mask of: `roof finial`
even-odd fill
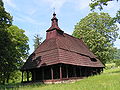
[[[60,30],[63,31],[59,28],[58,23],[58,19],[56,17],[55,11],[53,14],[53,18],[51,20],[52,22],[51,27],[46,31],[48,32],[49,31],[56,30]],[[54,7],[54,9],[55,9],[55,8]]]

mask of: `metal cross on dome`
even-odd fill
[[[55,12],[55,6],[53,9],[53,12]]]

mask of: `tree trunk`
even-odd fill
[[[5,78],[2,83],[4,86],[5,84]]]
[[[9,83],[10,74],[8,74],[6,82]]]
[[[5,85],[5,71],[2,76],[2,84]]]

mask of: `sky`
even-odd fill
[[[33,40],[35,35],[38,34],[43,38],[42,41],[45,40],[46,36],[46,31],[51,25],[51,21],[52,15],[54,11],[56,12],[59,24],[59,27],[66,33],[67,33],[71,35],[77,22],[78,22],[83,18],[88,15],[91,11],[90,10],[89,3],[92,1],[90,0],[3,0],[6,11],[10,13],[13,18],[13,25],[15,25],[19,27],[21,29],[25,30],[25,34],[29,37],[29,43],[30,49],[29,53],[31,54],[34,50],[33,44],[34,44]],[[100,11],[97,9],[94,11],[99,12],[104,12],[109,13],[111,17],[114,17],[116,13],[117,9],[118,11],[120,6],[120,1],[115,1],[117,0],[109,2],[109,3],[107,7],[104,7],[104,10]],[[115,43],[115,47],[120,48],[120,41],[118,38],[117,41]],[[117,23],[118,27],[120,27],[120,24]],[[120,34],[120,29],[118,33]]]

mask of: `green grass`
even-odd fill
[[[38,84],[40,83],[36,84],[24,86],[20,86],[22,87],[12,89],[12,90],[16,89],[14,90],[120,90],[120,68],[118,68],[114,69],[104,70],[103,74],[99,75],[86,78],[79,81],[77,81],[74,83],[54,84],[46,84],[48,85],[42,84]]]

